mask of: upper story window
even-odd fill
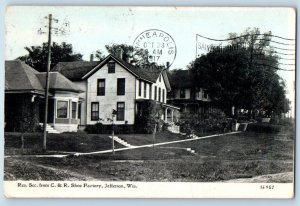
[[[159,88],[158,96],[158,100],[160,103],[161,99],[161,88]]]
[[[144,83],[144,98],[146,98],[147,90],[147,85],[148,84]]]
[[[57,101],[57,118],[68,118],[68,101]]]
[[[125,78],[118,78],[117,81],[117,95],[125,95]]]
[[[165,91],[166,90],[162,89],[162,101],[164,104],[165,100]]]
[[[149,99],[152,99],[152,86],[153,85],[149,84]]]
[[[110,62],[107,64],[108,68],[108,73],[115,73],[115,62]]]
[[[180,98],[185,98],[185,89],[180,89]]]
[[[141,92],[142,88],[141,89],[142,85],[142,82],[143,81],[139,80],[139,89],[138,87],[139,91],[138,89],[138,95],[141,96]]]
[[[161,74],[159,77],[159,82],[161,82]]]
[[[97,95],[100,96],[104,96],[105,94],[105,79],[98,79],[97,91]]]
[[[157,100],[157,86],[155,86],[154,91],[154,100]]]

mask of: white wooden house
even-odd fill
[[[140,68],[112,55],[108,55],[105,59],[100,62],[61,62],[56,65],[52,71],[57,71],[75,83],[83,92],[79,94],[80,98],[78,106],[78,118],[82,127],[100,122],[104,124],[111,124],[112,114],[115,109],[116,115],[114,120],[115,124],[120,125],[125,124],[134,125],[135,121],[135,115],[138,111],[138,103],[142,101],[154,101],[162,105],[164,110],[161,118],[166,121],[173,122],[173,111],[180,109],[167,103],[167,94],[171,89],[167,74],[166,69],[159,67],[154,67]]]

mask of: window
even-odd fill
[[[161,99],[161,88],[159,88],[158,96],[158,100],[160,103]]]
[[[162,89],[162,101],[164,104],[165,100],[165,91],[166,90]]]
[[[159,77],[159,82],[161,82],[161,74]]]
[[[185,98],[185,89],[180,89],[180,98]]]
[[[123,102],[118,102],[117,105],[117,121],[124,121],[125,117],[124,119],[125,113],[125,103]]]
[[[72,102],[72,119],[76,119],[76,115],[77,103],[76,102]]]
[[[125,78],[118,78],[117,81],[117,95],[125,95]]]
[[[157,100],[157,86],[155,86],[154,93],[154,100]]]
[[[68,116],[68,101],[57,101],[57,118],[67,118]]]
[[[108,73],[115,73],[115,62],[110,62],[106,65],[108,65]]]
[[[152,86],[153,85],[149,84],[149,99],[153,98],[152,97]]]
[[[105,94],[105,79],[98,79],[98,80],[97,95],[100,96],[104,96]]]
[[[144,98],[146,98],[147,86],[146,82],[145,84],[144,82]]]
[[[81,103],[78,103],[78,119],[81,119]]]
[[[99,119],[99,103],[97,102],[92,102],[91,105],[91,120],[94,121],[98,121]]]
[[[139,82],[139,88],[138,95],[141,96],[141,91],[142,83],[140,79]]]

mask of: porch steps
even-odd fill
[[[115,141],[126,147],[132,147],[132,145],[131,145],[125,141],[116,136],[114,136],[114,141]],[[112,139],[112,136],[110,136],[108,137]]]
[[[46,131],[49,133],[53,133],[57,134],[62,133],[58,131],[51,126],[52,125],[46,124]],[[43,127],[43,123],[39,123],[41,124],[39,125]]]

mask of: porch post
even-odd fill
[[[167,123],[167,114],[168,108],[166,106],[165,111],[165,117],[164,119]]]

